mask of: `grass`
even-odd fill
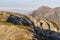
[[[0,39],[3,40],[31,40],[32,38],[33,33],[29,31],[28,30],[28,29],[32,30],[33,29],[27,26],[19,25],[15,25],[11,23],[5,22],[0,22],[0,36],[1,34]],[[7,31],[8,31],[8,32],[7,33]],[[4,35],[5,35],[5,36],[4,37]]]

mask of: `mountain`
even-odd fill
[[[58,40],[59,39],[60,40],[60,28],[59,27],[55,22],[51,21],[48,20],[44,18],[36,19],[32,16],[28,16],[21,14],[12,12],[0,11],[0,39],[3,40]]]
[[[30,15],[37,19],[44,18],[48,20],[56,22],[60,24],[60,20],[59,22],[60,18],[60,7],[52,8],[45,6],[43,6],[37,9],[32,12],[31,13]]]
[[[44,15],[46,15],[51,8],[44,6],[41,7],[37,9],[32,12],[32,16],[36,18],[40,17],[44,17]]]

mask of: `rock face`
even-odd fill
[[[60,30],[57,25],[56,23],[49,21],[45,19],[41,19],[39,20],[41,28],[44,29],[50,30],[53,31],[58,32],[58,30]]]
[[[12,24],[19,25],[29,26],[33,27],[34,25],[34,23],[26,16],[25,16],[21,18],[16,16],[10,16],[7,20],[7,22],[14,23]]]
[[[60,18],[60,7],[53,8],[45,7],[47,6],[43,6],[41,7],[36,10],[35,10],[32,12],[31,12],[30,16],[31,14],[34,18],[38,19],[43,18],[49,19],[48,20],[56,22],[60,24],[60,20],[59,22]]]

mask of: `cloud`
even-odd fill
[[[32,9],[28,8],[20,8],[14,7],[16,8],[10,7],[0,7],[0,11],[6,11],[15,12],[24,14],[25,13],[32,11]]]
[[[13,11],[17,11],[21,12],[22,10],[23,13],[28,12],[34,10],[43,5],[47,6],[52,7],[60,6],[60,0],[0,0],[0,10],[4,10]]]

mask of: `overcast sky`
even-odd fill
[[[40,7],[43,6],[56,7],[60,7],[60,0],[0,0],[0,10],[7,11],[17,12],[22,13],[27,13]]]

